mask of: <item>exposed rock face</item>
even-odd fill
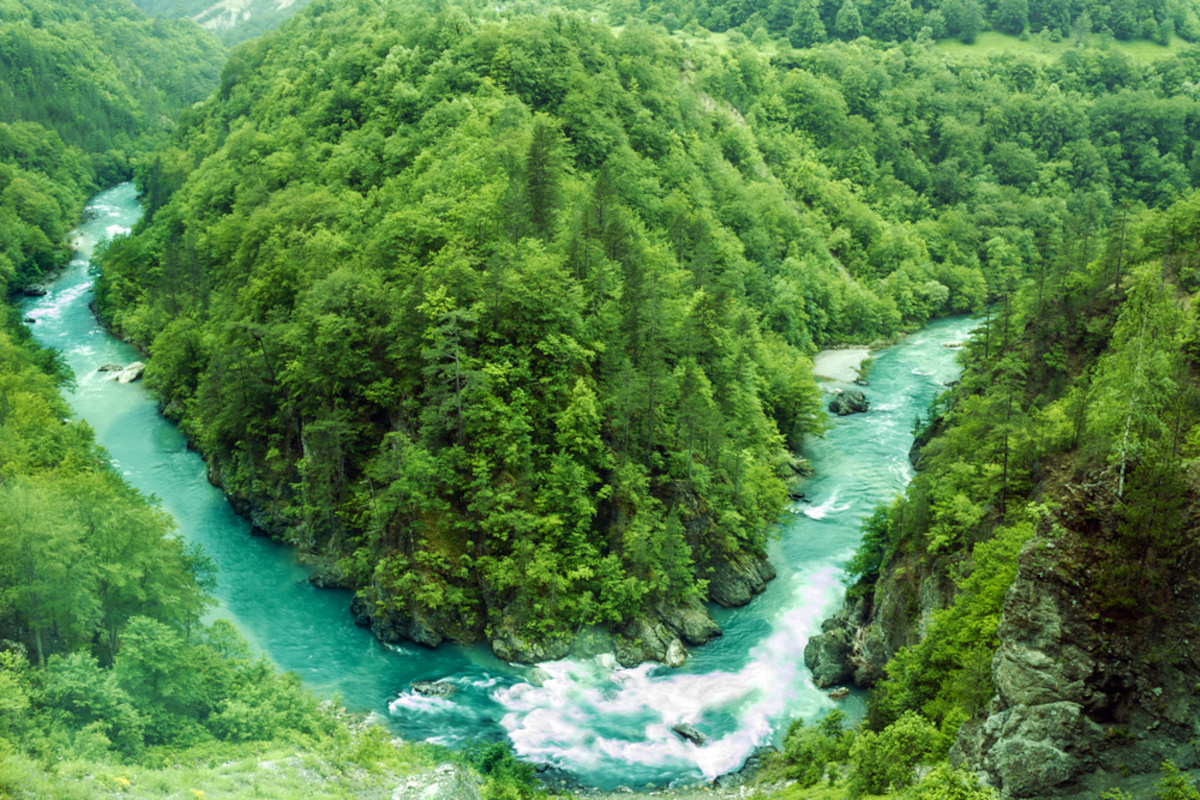
[[[672,730],[681,737],[686,740],[694,743],[699,746],[703,746],[706,742],[707,737],[692,725],[685,722],[681,722],[672,726]]]
[[[623,666],[631,667],[648,660],[661,661],[671,666],[678,666],[682,664],[687,652],[683,644],[700,645],[720,635],[721,631],[704,606],[697,600],[693,600],[681,606],[669,606],[661,605],[654,609],[652,617],[635,618],[615,630],[614,642],[617,661]]]
[[[477,780],[461,766],[453,764],[443,764],[432,771],[410,776],[391,793],[391,800],[481,800],[481,794]]]
[[[523,637],[510,625],[500,625],[492,635],[491,644],[493,651],[497,657],[508,662],[529,664],[561,659],[569,655],[571,642],[567,639],[549,638],[539,641],[531,641]]]
[[[829,403],[829,411],[839,416],[843,416],[854,413],[868,412],[869,404],[862,392],[857,390],[848,390],[840,393]]]
[[[1169,618],[1160,618],[1138,631],[1136,622],[1113,630],[1093,630],[1096,623],[1080,602],[1077,577],[1060,565],[1060,548],[1052,541],[1036,537],[1021,552],[1017,577],[1007,593],[992,670],[996,691],[985,718],[963,725],[951,754],[952,760],[966,763],[1007,798],[1027,798],[1074,792],[1095,769],[1116,773],[1153,771],[1168,757],[1184,770],[1198,765],[1196,750],[1189,743],[1200,729],[1200,718],[1190,697],[1200,671],[1200,645],[1190,633],[1198,609],[1193,599]]]
[[[709,598],[725,607],[737,607],[747,604],[753,596],[763,591],[767,582],[776,576],[776,571],[764,556],[756,556],[746,553],[740,553],[728,559],[716,562],[710,565],[710,571],[702,571],[701,576],[709,578]]]
[[[663,660],[666,665],[672,667],[678,667],[684,664],[687,656],[687,652],[679,639],[673,639],[668,646]]]
[[[849,601],[833,616],[822,623],[822,633],[811,637],[805,649],[805,663],[814,673],[814,681],[819,688],[827,688],[852,680],[858,688],[870,688],[885,676],[886,664],[901,647],[914,644],[919,640],[934,610],[949,604],[954,588],[938,562],[930,563],[914,556],[902,556],[887,564],[872,592],[861,598]]]
[[[805,647],[804,654],[805,664],[813,673],[814,682],[818,688],[827,688],[844,682],[852,678],[854,672],[853,655],[853,631],[848,620],[835,618],[828,619],[822,624],[823,633],[811,637]]]
[[[416,608],[403,611],[386,604],[375,604],[374,613],[364,598],[356,596],[349,608],[356,624],[363,627],[369,627],[374,635],[383,642],[394,644],[406,641],[411,641],[434,648],[446,639],[459,643],[470,643],[481,638],[482,626],[470,624],[459,618],[422,608]]]

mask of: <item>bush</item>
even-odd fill
[[[467,744],[459,754],[459,759],[485,777],[483,792],[484,800],[520,800],[537,795],[534,766],[517,760],[508,742],[485,743],[478,740]]]
[[[978,778],[975,774],[965,770],[953,768],[943,762],[937,766],[914,787],[903,795],[906,800],[996,800],[998,793],[987,787],[980,786]]]
[[[904,788],[912,783],[915,767],[940,748],[942,738],[933,724],[918,714],[910,710],[878,734],[868,731],[859,734],[849,752],[854,775],[850,787],[851,795],[878,794]]]
[[[785,737],[782,757],[786,764],[785,776],[797,781],[803,788],[811,787],[826,777],[828,765],[846,761],[849,757],[855,737],[854,731],[842,728],[848,715],[839,710],[833,710],[815,726],[805,726],[802,719],[798,718],[791,723]]]

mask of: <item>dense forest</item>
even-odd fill
[[[1044,286],[1102,252],[1105,226],[1134,206],[1160,206],[1191,185],[1198,103],[1190,93],[1200,65],[1192,49],[1147,65],[1114,46],[1073,48],[1054,60],[1009,55],[957,62],[916,41],[896,47],[865,40],[762,55],[752,42],[732,49],[686,47],[659,28],[633,21],[618,33],[575,12],[448,8],[436,13],[402,4],[315,3],[276,32],[236,49],[214,98],[185,112],[172,142],[139,177],[149,202],[146,224],[107,250],[97,299],[114,326],[154,356],[148,378],[209,459],[213,476],[267,532],[336,559],[335,579],[360,590],[360,612],[384,638],[488,640],[507,656],[527,659],[564,651],[570,632],[587,623],[686,627],[670,611],[702,599],[747,599],[762,549],[794,465],[789,452],[823,424],[806,359],[822,343],[886,339],[936,316],[1007,302],[1030,274]]]
[[[847,608],[824,628],[825,646],[844,636],[844,681],[874,688],[861,726],[837,713],[792,725],[767,775],[797,781],[787,792],[967,799],[1034,795],[1101,769],[1111,777],[1164,765],[1159,798],[1195,796],[1173,761],[1187,768],[1200,644],[1194,645],[1200,326],[1195,314],[1200,47],[1193,3],[975,2],[624,3],[557,7],[316,0],[275,31],[226,53],[174,6],[154,20],[119,2],[0,1],[0,282],[17,291],[65,262],[65,238],[88,192],[134,174],[145,199],[144,222],[103,250],[96,302],[107,323],[150,355],[149,384],[208,460],[210,476],[263,531],[323,557],[322,580],[358,590],[354,612],[384,640],[487,641],[514,661],[559,657],[582,625],[611,627],[623,662],[663,657],[672,638],[696,645],[717,631],[701,602],[745,603],[772,573],[763,553],[786,497],[804,471],[803,444],[826,426],[809,358],[827,344],[885,342],[946,314],[977,313],[980,328],[962,351],[963,376],[916,425],[918,474],[905,494],[864,521],[863,545],[848,566]],[[56,392],[71,380],[54,353],[36,348],[10,312],[0,347],[0,792],[44,791],[51,763],[171,764],[184,752],[221,760],[286,740],[337,775],[423,758],[347,728],[246,648],[228,623],[201,624],[214,567],[173,535],[171,520],[123,482]],[[501,748],[467,754],[489,778],[486,798],[529,797],[531,774]],[[935,41],[991,29],[1014,36],[1009,52],[954,50]],[[1130,54],[1132,38],[1163,48],[1152,61]],[[1029,665],[1053,662],[1083,672],[1048,677]]]
[[[120,0],[92,0],[80,4],[6,0],[0,3],[0,290],[21,288],[64,265],[69,254],[65,239],[89,194],[132,175],[132,160],[152,147],[149,137],[166,134],[180,109],[204,98],[215,84],[225,53],[221,45],[189,21],[152,21]]]
[[[1194,768],[1185,730],[1193,704],[1196,652],[1187,638],[1194,626],[1194,584],[1200,545],[1196,523],[1196,458],[1200,451],[1200,365],[1193,294],[1198,288],[1195,231],[1200,212],[1197,194],[1188,193],[1162,211],[1143,209],[1116,217],[1090,260],[1064,260],[1046,275],[1026,275],[985,321],[963,354],[964,377],[933,409],[918,438],[920,471],[904,495],[866,520],[862,547],[848,567],[847,607],[858,641],[846,661],[856,684],[874,687],[863,727],[850,729],[840,711],[814,725],[793,724],[780,768],[807,787],[824,780],[838,762],[851,765],[850,794],[899,789],[913,781],[913,766],[951,759],[969,765],[1014,797],[1040,796],[1051,788],[1068,786],[1098,766],[1127,773],[1138,747],[1164,763],[1156,798],[1195,797],[1195,791],[1168,757]],[[1057,637],[1098,660],[1094,670],[1047,678],[1017,660],[1020,640]],[[1039,708],[1061,699],[1080,703],[1058,703],[1063,719],[1042,729],[1040,751],[989,740],[985,728],[1003,714],[1027,724]],[[962,776],[946,773],[941,780],[973,797],[991,796]],[[1060,596],[1071,611],[1047,610],[1045,597]],[[1040,592],[1031,620],[1022,595]],[[1090,737],[1108,745],[1086,758]],[[1103,797],[1129,798],[1116,789]],[[929,594],[945,599],[930,607]]]

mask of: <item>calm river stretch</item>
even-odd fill
[[[814,686],[802,658],[804,644],[840,601],[842,566],[858,545],[860,519],[903,489],[913,474],[907,460],[913,420],[958,372],[953,351],[941,343],[964,339],[973,324],[965,318],[942,321],[877,354],[866,390],[871,412],[835,419],[825,439],[810,442],[805,450],[819,474],[804,487],[811,502],[788,509],[770,554],[779,576],[748,607],[713,612],[726,635],[692,652],[683,669],[648,664],[629,670],[615,668],[611,657],[541,664],[550,677],[540,688],[528,683],[533,669],[499,662],[486,647],[386,647],[350,621],[348,592],[312,589],[292,550],[251,535],[248,522],[234,514],[221,492],[206,482],[204,465],[140,384],[119,385],[99,366],[139,360],[137,350],[100,330],[90,312],[89,258],[97,242],[129,228],[141,214],[133,187],[127,183],[101,193],[90,201],[88,221],[75,232],[75,260],[47,296],[26,300],[23,307],[38,341],[61,350],[78,380],[70,401],[131,485],[157,498],[177,522],[180,535],[203,546],[220,567],[216,616],[231,618],[256,650],[264,651],[280,668],[297,672],[317,692],[339,696],[350,709],[379,712],[402,737],[454,744],[473,737],[508,736],[524,759],[555,764],[602,788],[691,783],[738,768],[757,745],[777,742],[793,715],[811,720],[838,705]],[[449,699],[412,695],[410,682],[425,678],[452,680],[461,689]],[[671,724],[689,721],[709,737],[700,748],[670,733]],[[853,716],[862,714],[862,697],[855,693],[839,704]]]

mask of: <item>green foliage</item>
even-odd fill
[[[535,780],[535,770],[533,765],[517,760],[510,745],[503,741],[487,743],[480,740],[473,740],[463,747],[456,756],[460,761],[482,775],[485,781],[481,791],[485,800],[524,800],[544,793]]]
[[[852,770],[850,789],[851,795],[879,794],[904,788],[913,783],[915,766],[933,760],[944,752],[939,732],[929,721],[915,712],[909,711],[879,733],[864,731],[857,736],[850,751]]]
[[[962,721],[974,716],[984,708],[994,692],[991,677],[991,659],[997,645],[996,631],[1003,608],[1004,596],[1016,575],[1016,555],[1034,531],[1034,520],[1028,520],[997,529],[992,539],[977,544],[957,583],[959,592],[950,608],[936,611],[925,636],[917,645],[900,649],[887,667],[889,679],[878,688],[871,701],[873,720],[894,720],[907,713],[918,712],[944,727],[951,736]]]
[[[1200,794],[1193,781],[1180,771],[1172,761],[1168,759],[1162,762],[1161,767],[1162,776],[1156,786],[1155,800],[1196,800],[1200,798]]]
[[[862,522],[862,540],[856,553],[846,565],[844,581],[848,586],[847,597],[853,599],[863,596],[872,591],[875,583],[879,578],[881,568],[890,561],[898,542],[898,526],[894,525],[892,518],[898,511],[899,499],[891,507],[879,506],[870,517]]]
[[[781,757],[785,765],[785,775],[807,789],[826,779],[833,784],[837,772],[830,772],[830,765],[846,762],[849,758],[856,736],[855,730],[843,728],[848,716],[843,712],[834,709],[816,725],[805,726],[802,719],[798,718],[792,721],[784,738]]]
[[[952,767],[945,763],[939,763],[913,787],[901,795],[908,800],[994,800],[1000,795],[993,789],[980,786],[978,776],[966,769]]]

